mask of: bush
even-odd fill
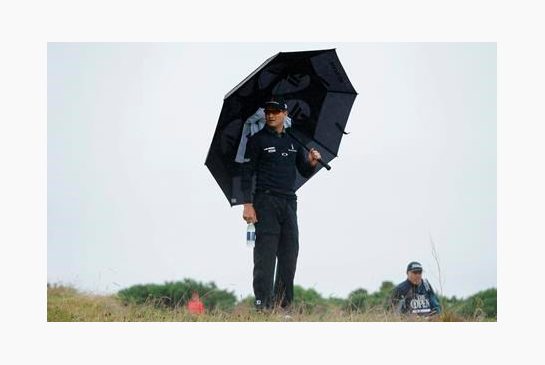
[[[352,311],[364,311],[368,308],[369,302],[369,296],[368,291],[362,288],[359,288],[349,293],[345,309]]]
[[[457,312],[462,315],[466,317],[476,317],[497,318],[497,288],[492,288],[477,293],[463,301],[463,303],[458,307]]]
[[[294,285],[294,304],[296,305],[304,311],[307,312],[313,311],[317,306],[325,305],[326,301],[316,290],[311,288],[305,289],[298,285]]]
[[[366,311],[372,309],[382,309],[386,310],[388,307],[388,303],[391,293],[395,286],[392,281],[384,281],[378,291],[371,294],[369,294],[367,290],[360,288],[353,291],[349,294],[347,301],[344,308],[351,311]]]
[[[213,310],[215,309],[226,310],[234,308],[237,300],[234,293],[216,288],[215,283],[211,282],[206,284],[190,279],[184,279],[183,281],[171,282],[165,282],[165,284],[157,284],[135,285],[118,292],[118,296],[126,303],[132,303],[139,304],[150,303],[157,306],[177,307],[186,305],[194,292],[198,293],[207,310]]]

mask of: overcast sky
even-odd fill
[[[446,295],[468,296],[480,290],[496,286],[496,47],[494,43],[182,43],[132,44],[49,43],[48,56],[48,282],[62,282],[87,291],[107,293],[135,284],[156,283],[192,278],[201,281],[214,281],[219,287],[234,291],[240,297],[251,294],[252,252],[245,244],[245,228],[241,205],[232,209],[204,163],[220,112],[224,95],[269,57],[280,51],[334,48],[358,94],[340,148],[339,157],[298,191],[299,203],[300,251],[295,283],[314,288],[324,295],[344,296],[360,286],[374,292],[384,280],[401,282],[408,261],[420,260],[431,283]],[[431,238],[435,243],[441,270],[442,286],[432,251]]]

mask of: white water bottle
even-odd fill
[[[253,223],[249,223],[247,227],[247,246],[251,248],[252,248],[255,246],[256,234],[255,227]]]

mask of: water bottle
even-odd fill
[[[255,246],[256,234],[255,227],[253,223],[249,223],[247,227],[247,246],[251,248],[252,248]]]

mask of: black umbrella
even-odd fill
[[[291,133],[306,149],[313,148],[319,149],[325,166],[337,155],[342,136],[347,133],[345,129],[349,114],[357,93],[351,84],[340,62],[334,49],[297,52],[281,52],[270,58],[226,95],[212,142],[205,163],[218,183],[231,205],[242,204],[243,198],[241,187],[242,163],[235,161],[245,121],[256,113],[270,95],[282,95],[288,106],[288,114],[292,121]],[[308,180],[298,174],[295,191]]]

